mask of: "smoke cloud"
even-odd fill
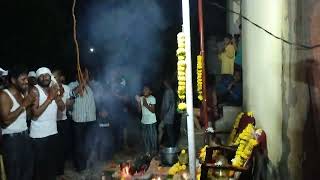
[[[103,73],[97,74],[104,77],[98,77],[106,80],[109,78],[112,71],[119,71],[130,81],[132,81],[131,85],[137,86],[132,89],[137,89],[141,88],[143,81],[152,82],[161,70],[161,67],[163,47],[161,36],[163,36],[162,32],[169,26],[165,19],[161,7],[156,0],[118,0],[116,1],[105,1],[92,5],[89,10],[89,29],[88,42],[94,45],[99,52],[99,58],[103,65]]]

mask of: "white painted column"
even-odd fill
[[[182,7],[183,13],[182,11],[183,19],[183,31],[185,34],[185,38],[186,60],[185,58],[186,64],[186,92],[187,114],[187,120],[188,140],[188,144],[189,164],[189,169],[190,175],[192,180],[196,180],[196,157],[194,133],[193,109],[193,105],[192,74],[192,70],[191,51],[191,47],[190,16],[190,9],[189,0],[182,0]]]
[[[253,111],[257,122],[257,126],[265,130],[267,135],[269,157],[273,164],[277,164],[280,160],[282,151],[282,72],[282,42],[275,38],[243,19],[242,18],[243,56],[243,78],[244,82],[243,86],[244,94],[244,107],[246,111]],[[283,0],[243,0],[242,5],[242,14],[276,35],[281,37],[282,30],[281,25],[283,17],[282,8]]]
[[[227,14],[227,29],[228,33],[232,34],[238,34],[240,33],[239,26],[241,19],[240,21],[240,16],[234,13],[228,11]],[[227,0],[227,5],[228,9],[232,10],[236,12],[240,13],[240,0]]]

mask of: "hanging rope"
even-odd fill
[[[76,50],[76,67],[78,76],[79,86],[82,87],[83,87],[84,81],[83,75],[81,70],[80,61],[79,45],[77,39],[76,23],[77,23],[75,14],[75,10],[76,0],[74,0],[73,3],[72,9],[73,23],[73,38]],[[84,94],[83,93],[83,88],[80,88],[80,95]]]

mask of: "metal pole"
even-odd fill
[[[183,22],[183,31],[185,34],[185,40],[186,60],[185,58],[186,64],[186,92],[187,114],[187,121],[188,137],[188,141],[189,163],[189,170],[191,179],[194,180],[196,179],[196,164],[195,157],[196,153],[195,152],[194,131],[193,110],[193,100],[192,79],[192,72],[191,51],[191,43],[190,22],[190,9],[189,0],[182,0]]]
[[[208,128],[208,114],[207,109],[208,111],[207,104],[207,91],[206,78],[205,53],[204,40],[203,15],[203,2],[202,0],[198,0],[198,16],[199,24],[200,42],[200,55],[201,55],[203,59],[202,68],[202,72],[203,92],[203,96],[204,98],[202,102],[202,106],[203,110],[202,109],[205,125],[205,127]]]

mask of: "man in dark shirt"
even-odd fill
[[[167,142],[165,144],[170,147],[174,146],[175,144],[174,122],[175,116],[175,109],[176,111],[175,102],[175,97],[173,89],[172,89],[169,81],[164,79],[163,83],[165,90],[162,101],[161,108],[161,114],[160,116],[161,122],[159,126],[159,143],[161,143],[163,135],[164,130],[167,138]]]
[[[242,104],[242,76],[241,71],[240,69],[236,69],[232,78],[225,78],[219,83],[217,87],[218,101],[219,104],[228,104],[237,106],[241,106]]]

